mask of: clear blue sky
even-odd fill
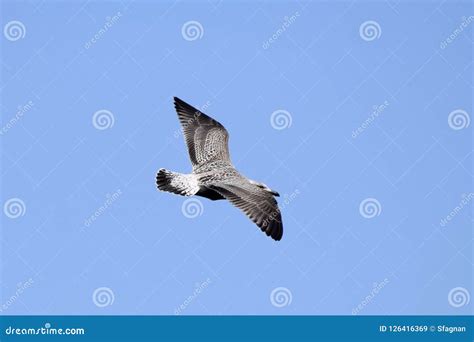
[[[49,1],[3,1],[1,7],[1,87],[2,139],[1,298],[3,314],[472,314],[472,219],[472,113],[473,2],[429,1],[330,2],[306,1],[253,2]],[[230,133],[230,152],[235,165],[246,176],[264,182],[280,193],[285,232],[281,242],[273,242],[229,202],[193,201],[198,213],[182,211],[185,198],[156,191],[155,174],[160,167],[188,173],[191,169],[171,98],[178,96],[220,121]]]

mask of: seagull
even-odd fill
[[[226,199],[233,205],[241,210],[267,235],[277,241],[281,240],[283,233],[281,213],[275,197],[280,195],[265,184],[247,178],[238,172],[232,164],[228,147],[229,134],[222,124],[177,97],[174,97],[174,104],[182,129],[192,167],[192,173],[184,174],[171,171],[162,168],[157,172],[156,181],[159,190],[185,196],[199,196],[207,198],[213,201]]]

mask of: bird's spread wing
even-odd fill
[[[175,106],[185,139],[192,164],[194,168],[212,161],[218,160],[230,162],[228,146],[228,133],[224,127],[218,122],[175,96],[174,101]]]
[[[218,183],[210,187],[228,200],[235,206],[242,210],[260,229],[275,240],[281,240],[283,233],[283,227],[281,214],[276,201],[272,194],[262,189],[243,178],[238,178],[233,181],[224,183]]]

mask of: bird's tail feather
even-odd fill
[[[187,175],[170,171],[165,169],[160,169],[157,174],[156,181],[158,189],[164,191],[173,193],[185,196],[193,195],[199,191],[199,187],[195,178],[193,175]]]

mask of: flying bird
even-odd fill
[[[156,181],[158,189],[164,191],[184,196],[190,196],[195,195],[207,198],[214,201],[225,199],[241,210],[267,235],[278,241],[282,239],[283,231],[282,218],[275,196],[279,196],[278,192],[274,191],[264,184],[247,178],[239,173],[232,164],[228,147],[229,134],[222,124],[175,96],[174,103],[184,136],[192,166],[192,173],[184,174],[170,171],[162,168],[157,173]]]

